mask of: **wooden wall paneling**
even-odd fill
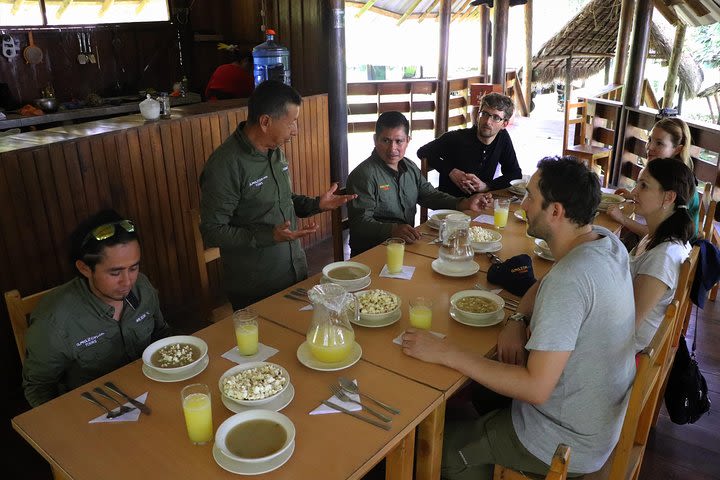
[[[102,154],[98,151],[98,155],[103,154],[105,161],[107,170],[108,190],[112,207],[118,211],[121,215],[125,215],[128,210],[126,191],[124,187],[124,183],[121,181],[122,175],[118,159],[118,151],[116,145],[116,141],[117,135],[107,135],[102,137],[101,136]]]
[[[200,129],[202,137],[202,142],[204,153],[201,158],[198,159],[203,165],[215,149],[212,142],[212,135],[211,131],[210,122],[208,116],[204,116],[199,119],[201,125]]]
[[[16,212],[12,189],[13,175],[8,174],[12,167],[11,163],[17,163],[17,155],[12,154],[5,157],[3,162],[0,166],[0,213],[4,226],[0,233],[4,238],[8,254],[9,272],[17,272],[15,284],[9,284],[7,289],[17,288],[23,293],[31,288],[31,283],[24,274],[27,269],[22,255],[23,247],[20,233],[22,218],[20,212]],[[3,274],[0,278],[10,278]]]
[[[85,196],[85,189],[83,183],[83,177],[79,161],[76,142],[67,142],[63,144],[63,151],[70,189],[72,199],[78,222],[83,221],[89,217],[90,213],[87,207],[87,202]]]
[[[90,150],[89,139],[84,139],[81,141],[77,142],[78,164],[83,180],[83,185],[85,192],[86,204],[88,208],[88,215],[92,215],[97,212],[100,204],[97,181],[95,170],[96,166],[94,163]]]
[[[208,119],[210,123],[210,128],[212,151],[213,151],[219,147],[222,142],[222,138],[220,128],[219,114],[215,113],[208,116]],[[205,158],[209,158],[209,156]]]
[[[313,166],[313,176],[317,179],[315,180],[316,188],[316,195],[321,195],[331,186],[326,177],[326,170],[329,170],[329,161],[328,168],[324,168],[326,164],[326,159],[330,160],[324,149],[324,145],[326,136],[323,131],[323,119],[321,102],[313,102],[313,118],[315,119],[313,129],[313,135],[317,142],[313,151],[315,153],[310,156],[309,160]],[[326,237],[330,232],[326,230],[326,226],[319,216],[316,220],[320,227],[315,237],[315,243]]]
[[[308,54],[314,50],[309,50],[307,56],[303,43],[304,39],[303,30],[304,14],[306,9],[305,4],[310,2],[294,2],[290,0],[281,0],[288,5],[289,14],[287,21],[289,28],[285,46],[288,47],[291,53],[291,76],[293,83],[296,83],[296,87],[309,94],[308,86],[310,85],[308,72],[314,67],[313,55]]]
[[[174,166],[174,183],[169,186],[177,192],[177,202],[173,207],[174,213],[179,214],[179,223],[176,219],[179,230],[183,234],[178,235],[178,247],[180,254],[180,260],[187,275],[194,275],[193,267],[196,263],[192,254],[194,250],[194,241],[190,219],[187,213],[192,208],[190,204],[189,187],[187,180],[187,166],[183,144],[182,131],[178,122],[172,122],[169,126],[168,137],[164,144],[170,142],[173,150]],[[192,295],[193,291],[185,289],[184,295]]]
[[[299,168],[305,171],[304,181],[301,187],[305,189],[305,195],[312,196],[319,194],[319,180],[316,173],[317,169],[317,165],[321,160],[318,155],[316,136],[315,106],[315,102],[308,102],[304,109],[305,137],[305,148],[306,154],[301,160],[301,164]],[[315,242],[315,234],[305,242],[308,244]]]
[[[110,137],[109,145],[109,149],[115,148],[117,155],[118,182],[122,186],[124,191],[124,201],[118,205],[122,207],[121,214],[129,217],[140,225],[140,220],[136,213],[139,211],[131,157],[131,147],[130,134],[121,133]],[[141,235],[141,242],[145,250],[145,241]],[[149,247],[147,249],[149,254]]]
[[[186,176],[184,180],[184,186],[187,190],[189,203],[186,213],[191,209],[199,207],[199,175],[195,160],[195,150],[196,146],[193,140],[193,134],[191,120],[186,118],[180,121],[179,125],[182,135],[182,149],[185,156],[184,161]]]
[[[62,144],[53,144],[48,149],[52,172],[52,177],[57,188],[57,194],[59,202],[59,207],[62,214],[62,221],[68,233],[77,226],[79,219],[74,205],[73,194],[70,184],[70,177],[68,173],[67,165]]]
[[[328,99],[326,95],[319,98],[320,102],[319,117],[321,121],[322,125],[319,130],[321,148],[319,162],[320,160],[322,165],[319,170],[324,180],[320,183],[328,189],[333,179],[330,178],[330,159],[329,136],[324,132],[329,132],[329,128],[328,107]],[[323,225],[323,234],[321,239],[332,235],[331,228],[331,216],[330,212],[322,213],[323,219],[320,225]]]
[[[193,160],[195,167],[195,172],[197,176],[194,180],[196,183],[196,189],[198,200],[200,197],[199,180],[205,163],[208,157],[205,153],[205,150],[203,144],[203,137],[202,126],[200,118],[191,118],[190,128],[192,133],[193,145]],[[199,208],[199,200],[197,205]]]
[[[102,137],[90,137],[88,141],[89,145],[90,155],[96,176],[95,179],[99,201],[99,209],[114,208],[112,198],[111,185],[108,168],[108,160],[105,154]]]

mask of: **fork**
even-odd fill
[[[135,407],[129,407],[119,402],[113,397],[106,392],[100,387],[96,387],[92,390],[102,397],[110,400],[116,404],[120,407],[119,412],[121,415],[131,411],[135,409]]]
[[[330,389],[331,391],[339,400],[347,402],[351,402],[361,406],[363,410],[364,410],[382,420],[385,422],[391,422],[392,419],[357,401],[348,396],[340,387],[334,384],[330,384]]]
[[[304,298],[299,296],[296,296],[296,294],[291,294],[289,293],[284,295],[285,298],[294,300],[306,303],[308,304],[312,304],[312,302],[310,302],[308,298]]]
[[[106,418],[110,419],[115,418],[123,414],[119,412],[120,411],[116,412],[112,411],[103,404],[93,397],[90,392],[81,392],[81,396],[88,401],[104,409],[107,413]]]

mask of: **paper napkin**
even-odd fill
[[[394,338],[392,342],[398,345],[402,345],[402,336],[404,335],[405,331],[401,332],[396,338]],[[446,336],[447,335],[437,332],[431,331],[428,333],[430,333],[440,338],[445,338]]]
[[[353,411],[359,411],[363,408],[361,406],[355,403],[342,401],[333,395],[327,399],[327,400],[348,410]],[[337,413],[342,413],[327,406],[322,403],[320,406],[313,410],[308,414],[315,415]],[[353,394],[345,392],[349,397],[359,402],[360,400],[359,394]],[[357,386],[357,380],[353,380],[353,384],[354,382]]]
[[[313,310],[313,306],[312,304],[308,304],[304,306],[300,308],[299,307],[299,311],[308,311]]]
[[[252,362],[259,362],[264,361],[276,354],[279,350],[261,343],[258,343],[258,351],[255,355],[249,356],[241,355],[235,346],[223,354],[222,357],[238,364],[242,364]]]
[[[128,422],[132,422],[137,421],[141,413],[141,412],[130,403],[125,403],[125,405],[134,409],[118,417],[112,418],[107,418],[106,414],[103,414],[89,421],[90,424],[95,423],[107,423]],[[145,393],[137,397],[136,396],[136,400],[142,403],[146,403],[146,400],[149,392],[145,392]]]
[[[415,270],[414,266],[403,265],[401,273],[393,274],[389,273],[387,265],[385,265],[379,275],[381,277],[404,279],[408,280],[412,278]]]
[[[481,214],[473,219],[474,222],[483,223],[493,225],[494,223],[494,216],[486,214]]]

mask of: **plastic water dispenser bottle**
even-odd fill
[[[275,30],[267,29],[265,42],[253,48],[254,80],[255,86],[267,80],[277,80],[290,85],[290,61],[289,52],[287,48],[275,42]]]

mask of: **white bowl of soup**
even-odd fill
[[[295,427],[291,420],[286,416],[278,412],[268,410],[254,409],[233,415],[224,421],[218,428],[215,435],[215,445],[228,457],[236,461],[256,463],[270,460],[280,455],[289,449],[295,440]]]
[[[505,303],[503,298],[489,291],[477,290],[465,290],[456,293],[450,297],[451,306],[468,321],[480,324],[486,321],[493,320],[504,307]]]
[[[266,404],[275,399],[289,387],[290,381],[289,373],[282,366],[268,362],[252,362],[235,366],[226,371],[220,378],[218,384],[223,397],[239,404],[252,407]]]
[[[164,338],[157,341],[148,346],[143,352],[142,359],[144,364],[153,369],[160,372],[170,374],[183,373],[197,366],[201,359],[207,355],[208,349],[207,343],[198,337],[183,335]]]
[[[324,267],[322,271],[325,277],[329,279],[331,282],[342,286],[349,290],[356,290],[364,287],[369,283],[368,281],[371,274],[371,270],[368,266],[358,262],[348,261],[343,261],[339,262],[334,262]]]

